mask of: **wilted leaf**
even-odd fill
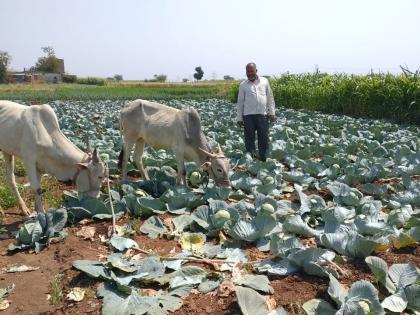
[[[203,282],[198,286],[198,290],[204,294],[215,290],[219,287],[220,283],[220,281],[219,281],[208,280]]]
[[[236,286],[236,294],[239,306],[241,310],[244,315],[266,315],[269,311],[268,306],[264,297],[252,289],[240,286]]]
[[[202,233],[184,233],[179,240],[180,246],[181,244],[182,249],[192,251],[198,250],[199,248],[203,246],[206,241],[206,236]]]
[[[11,284],[11,285],[5,288],[0,288],[0,300],[9,293],[13,291],[15,287],[15,284]]]
[[[149,237],[153,239],[157,238],[164,234],[168,232],[167,228],[159,217],[155,216],[152,216],[145,221],[140,228],[140,231],[145,234],[148,234]]]
[[[245,286],[265,293],[269,293],[272,294],[274,290],[273,289],[270,285],[270,282],[266,276],[262,275],[254,275],[246,274],[234,280],[234,284]]]
[[[77,260],[72,263],[73,267],[83,272],[84,272],[90,276],[96,278],[100,277],[105,279],[109,279],[109,277],[103,264],[103,263],[97,261],[81,260]]]
[[[112,246],[119,251],[123,251],[127,249],[132,248],[139,249],[139,247],[137,243],[134,240],[122,237],[115,234],[113,234],[109,242]]]

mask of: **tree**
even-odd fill
[[[225,79],[223,80],[229,80],[227,81],[231,80],[235,80],[234,79],[233,77],[229,75],[225,75],[223,78]]]
[[[56,56],[53,47],[49,46],[45,47],[41,47],[41,49],[46,55],[46,56],[38,58],[38,60],[35,65],[35,66],[31,68],[31,70],[43,72],[49,72],[54,73],[59,72],[60,62],[60,61]]]
[[[114,79],[117,81],[122,81],[123,79],[123,75],[119,74],[115,74],[117,75],[114,75]]]
[[[162,74],[155,74],[154,77],[154,81],[159,82],[166,82],[167,76],[168,75]]]
[[[196,80],[201,80],[204,74],[203,70],[202,70],[201,66],[199,66],[195,68],[196,73],[193,74],[195,75],[193,75]]]
[[[0,83],[1,83],[5,82],[6,78],[8,65],[10,64],[11,58],[10,54],[4,51],[0,51]]]

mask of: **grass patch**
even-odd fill
[[[52,208],[57,208],[61,206],[63,202],[62,199],[62,194],[58,180],[54,177],[50,176],[43,176],[41,179],[41,186],[44,190],[43,198],[43,202],[45,209]],[[4,161],[2,157],[0,160],[0,207],[4,209],[11,208],[19,205],[10,185],[6,182],[5,173]],[[34,195],[30,187],[23,184],[17,183],[18,190],[29,209],[34,208]],[[26,172],[23,163],[20,159],[15,159],[15,175],[17,182],[19,177],[23,177],[26,176]]]
[[[331,74],[316,72],[315,73],[293,74],[286,73],[270,81],[277,107],[282,106],[287,108],[315,110],[327,113],[332,113],[371,118],[388,119],[400,123],[407,123],[420,125],[420,74],[394,75],[387,73],[372,73],[367,75]],[[236,102],[239,85],[235,84],[229,93],[230,100]]]
[[[57,100],[129,100],[141,98],[161,100],[164,99],[189,98],[197,99],[225,97],[229,91],[233,81],[223,81],[192,83],[148,83],[137,81],[124,81],[122,82],[105,82],[104,85],[86,84],[16,84],[0,85],[0,99],[27,101],[39,103]]]
[[[10,208],[18,206],[17,200],[10,186],[6,181],[5,170],[3,155],[0,154],[1,158],[0,159],[0,207],[4,209]],[[29,198],[30,193],[28,187],[24,187],[24,185],[17,183],[18,189],[22,197],[26,202],[30,201],[30,196]],[[23,167],[23,163],[19,160],[16,159],[15,168],[15,173],[26,175],[25,171]]]
[[[63,291],[62,290],[62,286],[63,274],[57,274],[55,275],[54,275],[51,281],[51,293],[49,301],[50,305],[59,305],[63,303],[64,299]]]
[[[62,193],[60,189],[59,181],[54,177],[47,175],[48,176],[43,176],[41,180],[41,187],[42,187],[44,191],[43,196],[43,201],[44,207],[45,209],[52,208],[59,208],[63,203],[62,197]]]
[[[15,158],[14,172],[15,176],[20,177],[22,177],[26,176],[26,171],[22,160],[17,158]]]

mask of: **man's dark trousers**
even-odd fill
[[[266,161],[269,139],[269,125],[268,120],[266,115],[254,114],[256,115],[246,115],[243,117],[244,125],[244,131],[245,145],[246,151],[254,155],[255,153],[255,132],[257,132],[258,140],[258,147],[259,157],[262,161]]]

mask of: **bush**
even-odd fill
[[[277,78],[271,79],[270,83],[277,106],[282,106],[287,108],[316,110],[326,113],[334,113],[362,117],[389,119],[401,123],[412,123],[420,125],[420,77],[419,73],[396,75],[381,73],[364,75],[335,74],[331,75],[324,73],[316,72],[314,73],[292,74],[286,73]],[[236,102],[239,88],[239,84],[234,84],[229,91],[229,98],[232,102]]]
[[[62,77],[63,84],[64,83],[76,83],[77,81],[77,76],[75,75],[64,74]]]
[[[89,78],[77,78],[77,83],[80,84],[93,85],[104,86],[106,82],[105,79],[92,77],[87,77]]]
[[[5,66],[1,64],[0,65],[0,83],[6,83],[7,70]]]
[[[222,78],[225,78],[223,79],[229,81],[230,80],[234,80],[234,77],[233,77],[229,75],[226,75]]]

